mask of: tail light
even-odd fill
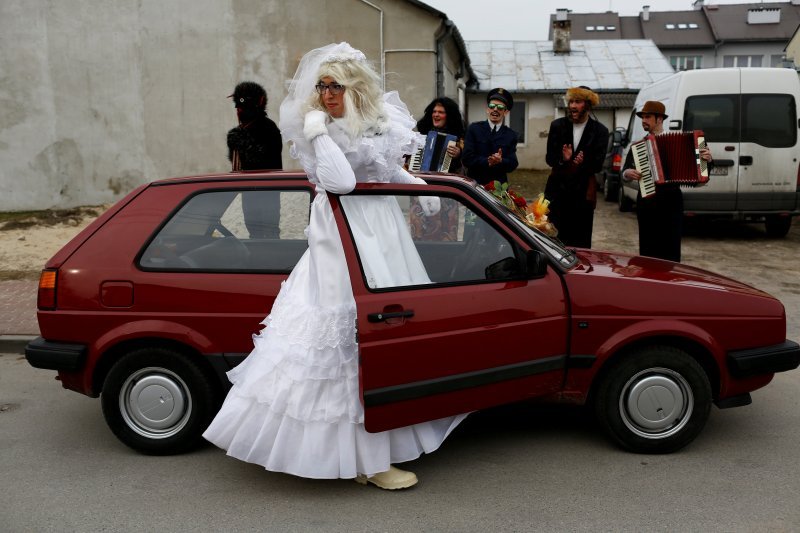
[[[612,163],[611,167],[612,171],[616,172],[620,171],[622,164],[622,158],[621,154],[614,154],[612,157]]]
[[[57,269],[46,269],[41,272],[38,289],[37,304],[38,309],[47,310],[51,310],[56,308]]]

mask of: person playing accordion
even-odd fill
[[[639,230],[639,255],[681,262],[681,244],[683,209],[683,198],[679,183],[669,181],[668,176],[665,182],[656,184],[656,193],[642,198],[641,190],[637,196],[637,218]],[[664,104],[658,101],[646,101],[641,110],[635,114],[642,119],[642,127],[648,135],[660,135],[663,131],[663,122],[668,117]],[[625,180],[642,180],[642,173],[636,169],[632,150],[630,150],[626,159],[621,176]],[[709,165],[713,165],[713,159],[709,148],[700,148],[699,157]],[[662,159],[670,156],[667,154],[662,154]]]

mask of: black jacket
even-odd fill
[[[577,166],[562,161],[562,147],[566,144],[573,144],[573,123],[565,117],[552,121],[548,135],[546,161],[552,170],[547,182],[545,193],[546,197],[555,203],[586,201],[590,179],[595,180],[595,174],[601,171],[605,156],[609,134],[607,128],[596,120],[589,118],[578,146],[573,148],[573,158],[580,152],[584,152],[584,158],[581,164]]]
[[[238,126],[230,130],[227,135],[228,157],[230,161],[234,162],[234,152],[237,152],[241,165],[241,170],[282,169],[282,137],[276,124],[270,119],[264,115],[247,124]]]
[[[518,139],[517,133],[503,124],[497,133],[492,133],[487,120],[471,123],[466,132],[462,161],[467,168],[467,175],[481,184],[486,184],[495,180],[506,182],[508,174],[517,168],[518,164],[516,153],[516,147]],[[488,158],[491,154],[496,153],[498,149],[502,149],[502,162],[494,166],[488,166]]]

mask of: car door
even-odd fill
[[[427,216],[414,195],[421,191],[393,192],[375,185],[359,187],[353,194],[332,200],[346,253],[357,310],[360,385],[367,431],[376,432],[556,392],[562,387],[567,350],[567,307],[560,275],[548,266],[542,275],[530,280],[513,268],[531,245],[510,231],[495,214],[462,191],[430,186],[424,192],[438,199],[441,209]],[[386,211],[397,210],[405,225],[391,237],[391,247],[411,247],[406,256],[418,253],[425,270],[426,280],[384,284],[376,283],[369,262],[380,262],[357,230],[362,203],[375,201],[379,192]]]

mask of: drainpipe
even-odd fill
[[[359,0],[363,3],[378,11],[380,15],[379,30],[379,39],[381,74],[381,87],[385,92],[385,86],[386,62],[384,46],[384,12],[380,7],[367,0]]]
[[[436,53],[437,57],[436,78],[436,96],[437,98],[445,96],[444,81],[444,45],[446,40],[452,36],[454,25],[453,20],[447,19],[443,22],[444,30],[439,37],[436,38]]]

